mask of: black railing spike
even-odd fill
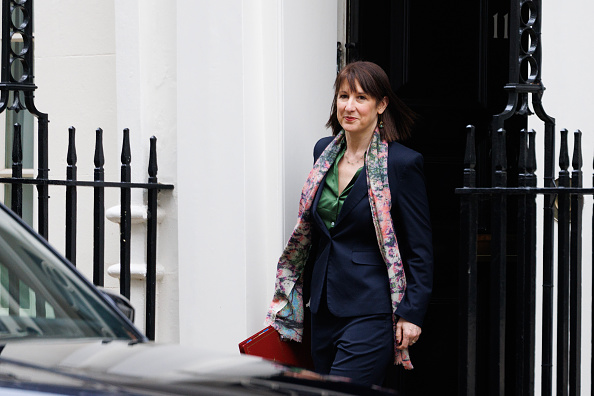
[[[556,350],[557,361],[555,365],[556,377],[556,395],[568,396],[570,380],[569,358],[570,354],[569,344],[570,336],[569,326],[570,319],[570,306],[569,302],[570,292],[570,198],[568,194],[561,193],[557,195],[557,217],[557,281],[556,285],[557,295],[557,318],[556,322],[557,334]],[[568,129],[561,129],[561,138],[559,160],[558,185],[561,189],[571,187],[570,173],[568,169],[570,163],[568,151]]]
[[[574,171],[581,170],[583,165],[583,161],[581,143],[582,132],[579,129],[574,132],[574,147],[572,161],[572,167]]]
[[[49,142],[48,135],[48,126],[49,120],[47,114],[40,113],[38,114],[37,143],[37,180],[42,181],[48,180],[49,176],[49,169],[48,165],[49,159],[48,146]],[[37,185],[38,197],[38,233],[47,240],[49,236],[49,185],[39,184]]]
[[[507,167],[506,144],[506,130],[503,128],[499,128],[496,133],[496,146],[494,154],[495,156],[495,166],[496,170],[506,171]]]
[[[120,293],[130,299],[130,282],[131,242],[130,244],[131,232],[131,188],[122,188],[120,201]],[[123,141],[121,159],[121,181],[128,184],[131,180],[131,152],[130,147],[129,128],[123,129]]]
[[[466,142],[466,147],[464,161],[464,174],[463,187],[476,187],[476,173],[475,169],[476,163],[475,136],[475,127],[471,125],[466,126],[467,135]]]
[[[75,165],[77,161],[77,158],[75,142],[75,127],[71,126],[70,128],[69,126],[69,140],[68,144],[67,161],[68,165]]]
[[[476,160],[475,137],[475,127],[472,125],[468,125],[466,128],[466,145],[464,161],[464,167],[467,168],[474,169],[476,165]]]
[[[105,241],[105,204],[104,187],[94,186],[94,192],[93,215],[94,219],[93,248],[93,283],[98,286],[104,286],[104,263]],[[100,128],[96,128],[96,140],[94,160],[95,167],[94,174],[94,181],[99,182],[104,181],[104,169],[103,130]]]
[[[96,139],[94,159],[94,163],[96,168],[101,168],[104,166],[105,162],[103,146],[103,132],[102,128],[97,128],[96,131]]]
[[[157,213],[158,209],[157,198],[157,190],[150,190],[147,195],[147,254],[146,301],[146,321],[145,332],[147,337],[151,340],[155,340],[155,328],[156,320],[155,316],[156,310],[156,267],[157,257],[156,253],[157,247]],[[150,150],[148,172],[149,175],[148,182],[157,184],[157,157],[156,146],[157,138],[153,135],[150,139]]]
[[[157,139],[154,135],[150,139],[150,149],[149,162],[148,169],[149,177],[156,177],[158,169],[157,160],[157,152],[156,147]]]
[[[130,164],[131,162],[131,154],[130,141],[129,130],[130,129],[126,128],[123,131],[123,141],[121,157],[121,163],[124,164]]]
[[[524,127],[520,132],[520,146],[519,150],[518,169],[520,175],[527,173],[528,163],[528,144],[527,140],[528,140],[527,132]]]
[[[582,303],[583,299],[582,288],[582,252],[583,210],[584,195],[580,194],[574,194],[569,196],[570,204],[570,214],[569,281],[570,308],[569,313],[570,322],[569,327],[569,395],[580,395],[581,384],[582,346]],[[581,130],[575,130],[574,135],[571,179],[570,186],[574,188],[583,188],[583,176],[582,167],[583,163],[581,141]]]
[[[12,178],[22,178],[22,170],[23,166],[22,162],[23,154],[22,148],[21,125],[16,122],[13,129],[12,162]],[[22,205],[23,201],[22,196],[23,189],[22,184],[13,184],[11,192],[11,209],[17,214],[22,217]]]
[[[528,133],[528,148],[527,165],[526,167],[527,173],[533,175],[537,169],[536,152],[536,146],[535,139],[536,131],[532,128]]]
[[[567,171],[569,165],[568,142],[568,129],[563,129],[560,131],[561,135],[560,151],[559,158],[559,166],[562,171]]]
[[[65,257],[74,265],[76,265],[76,248],[77,226],[77,190],[76,186],[66,186],[66,225],[65,229],[66,239]],[[77,158],[75,142],[75,129],[72,125],[69,129],[69,136],[67,158],[66,176],[67,180],[73,181],[77,180],[77,165],[76,167]]]
[[[12,156],[13,164],[18,164],[22,163],[22,158],[23,154],[22,148],[21,125],[15,122],[13,132]]]

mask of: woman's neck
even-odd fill
[[[371,133],[359,134],[361,133],[354,134],[345,131],[345,135],[347,146],[347,151],[353,155],[354,155],[366,152],[367,149],[370,143],[371,139],[373,135],[373,130]]]

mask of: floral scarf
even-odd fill
[[[296,226],[279,260],[277,267],[274,298],[267,314],[266,323],[273,326],[284,337],[298,342],[302,341],[304,314],[304,305],[302,293],[303,281],[302,274],[307,261],[311,244],[311,225],[312,215],[311,210],[316,193],[327,171],[331,167],[345,142],[344,131],[341,131],[322,153],[314,165],[302,190]],[[390,212],[391,206],[391,196],[388,179],[388,143],[381,140],[379,131],[376,127],[366,155],[368,195],[374,224],[380,250],[386,264],[388,273],[393,315],[395,359],[394,364],[401,364],[407,369],[412,369],[408,349],[402,350],[397,349],[396,335],[396,310],[404,295],[406,287],[406,279]]]

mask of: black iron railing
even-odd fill
[[[575,132],[573,157],[570,164],[566,130],[561,131],[561,140],[558,175],[555,183],[555,120],[544,112],[542,100],[545,89],[541,79],[541,0],[510,0],[510,33],[509,82],[504,88],[508,93],[508,101],[504,112],[494,116],[490,127],[491,143],[491,187],[477,187],[476,176],[475,129],[468,126],[463,188],[456,190],[461,199],[460,338],[459,393],[466,395],[484,394],[495,395],[534,395],[535,333],[542,332],[542,352],[541,383],[542,395],[579,395],[581,388],[581,369],[582,235],[582,208],[584,195],[594,195],[594,188],[584,188],[582,178],[581,131]],[[527,117],[535,113],[544,125],[544,186],[537,189],[536,170],[535,130],[509,131],[510,139],[506,135],[505,122],[513,116]],[[541,265],[543,277],[542,294],[542,328],[536,329],[536,280],[537,265]],[[517,174],[507,175],[510,162],[505,150],[511,146],[517,151]],[[536,199],[543,196],[542,229],[537,231]],[[537,264],[537,232],[542,232],[542,262]],[[481,215],[486,210],[491,213],[489,227],[478,227]],[[480,285],[486,286],[487,291],[476,289]],[[519,136],[519,148],[513,144]],[[552,359],[555,345],[556,361]],[[477,331],[484,328],[487,335]],[[518,182],[510,185],[512,179]]]
[[[478,394],[476,389],[490,389],[492,394],[506,394],[505,389],[513,389],[513,395],[534,395],[535,345],[535,313],[537,257],[537,218],[536,204],[538,196],[543,196],[545,205],[549,196],[555,197],[556,205],[557,237],[555,242],[553,229],[547,239],[553,239],[553,245],[542,245],[543,257],[557,245],[557,309],[556,324],[543,318],[542,327],[543,343],[554,345],[553,326],[557,329],[557,362],[542,354],[542,395],[553,395],[552,367],[556,367],[556,395],[580,395],[581,374],[582,278],[582,221],[583,201],[584,195],[594,195],[594,188],[582,188],[581,131],[574,132],[574,149],[571,163],[572,171],[568,171],[570,162],[567,141],[568,130],[562,130],[557,187],[536,187],[536,153],[534,131],[521,130],[520,164],[519,186],[476,187],[474,140],[474,127],[468,127],[464,187],[456,191],[461,197],[461,245],[462,259],[461,276],[462,320],[464,324],[460,345],[463,351],[461,370],[461,384],[466,384],[463,395]],[[512,311],[500,316],[491,314],[483,328],[498,327],[515,339],[502,346],[501,354],[478,357],[475,350],[481,336],[477,332],[477,287],[479,283],[477,261],[477,228],[480,197],[487,197],[495,213],[507,218],[507,212],[499,210],[501,200],[513,197],[517,201],[518,241],[512,241],[508,235],[503,244],[517,243],[517,259],[511,268],[509,257],[502,258],[503,265],[514,271],[515,290],[505,290],[506,296],[513,296],[516,303]],[[475,379],[482,376],[475,371],[477,366],[492,367],[496,358],[504,368],[495,376],[490,372],[488,385],[476,383]],[[498,244],[490,243],[490,256],[501,256],[502,252]],[[501,325],[508,320],[514,320],[513,332]],[[506,366],[514,366],[515,377],[506,376]],[[543,283],[543,296],[550,292],[551,284]],[[546,307],[543,303],[543,310],[553,310],[553,298]],[[501,231],[495,223],[493,233]],[[491,293],[491,306],[496,304]],[[542,269],[548,268],[543,261]]]
[[[97,128],[94,164],[94,181],[83,181],[77,179],[77,160],[74,127],[70,127],[65,180],[49,179],[48,158],[48,115],[39,111],[34,105],[34,92],[36,88],[33,77],[33,0],[2,0],[2,37],[0,87],[0,111],[27,111],[38,119],[37,176],[33,179],[23,178],[23,154],[21,125],[15,124],[13,129],[12,166],[12,177],[0,179],[0,183],[11,184],[11,209],[21,216],[23,207],[23,185],[36,185],[38,198],[38,232],[47,240],[49,225],[49,186],[64,186],[66,197],[66,238],[65,257],[76,266],[77,204],[78,188],[89,187],[94,189],[93,283],[101,287],[104,283],[105,222],[104,188],[117,188],[121,191],[120,236],[120,294],[130,298],[131,198],[131,189],[143,189],[147,191],[147,245],[146,334],[149,339],[155,339],[157,215],[157,194],[159,190],[172,190],[174,185],[158,183],[157,168],[156,137],[150,138],[150,152],[147,183],[132,183],[131,178],[131,154],[129,130],[124,129],[121,159],[121,181],[104,181],[103,130]]]
[[[93,214],[94,218],[93,253],[93,284],[100,286],[104,286],[105,218],[104,196],[106,188],[117,188],[121,190],[120,241],[120,294],[130,298],[131,198],[131,189],[143,189],[148,191],[147,214],[147,271],[146,284],[146,334],[149,339],[154,339],[155,334],[156,276],[157,216],[157,194],[159,190],[171,190],[175,186],[168,184],[159,184],[157,178],[156,137],[150,138],[150,151],[147,183],[134,183],[130,182],[131,168],[130,142],[128,129],[124,130],[122,153],[122,180],[118,182],[104,182],[102,130],[97,128],[97,135],[95,153],[95,181],[77,180],[77,163],[75,143],[75,130],[72,126],[69,130],[69,142],[67,158],[66,180],[44,179],[38,177],[34,179],[22,178],[22,165],[21,125],[15,124],[14,129],[12,157],[13,161],[12,169],[13,173],[11,178],[0,178],[0,183],[12,185],[11,210],[22,216],[22,186],[29,184],[46,187],[52,185],[65,187],[66,201],[66,226],[65,233],[66,237],[65,256],[72,264],[76,265],[76,254],[77,196],[78,188],[89,187],[94,189]],[[40,219],[39,229],[47,229],[48,218]],[[47,197],[45,203],[39,196],[39,205],[47,206]]]

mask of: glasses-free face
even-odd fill
[[[379,102],[362,90],[360,84],[356,81],[356,88],[353,92],[349,86],[348,82],[344,81],[341,85],[337,97],[337,117],[340,124],[345,132],[361,134],[372,134],[377,124],[378,115],[383,113],[387,106],[389,100],[385,97]]]

